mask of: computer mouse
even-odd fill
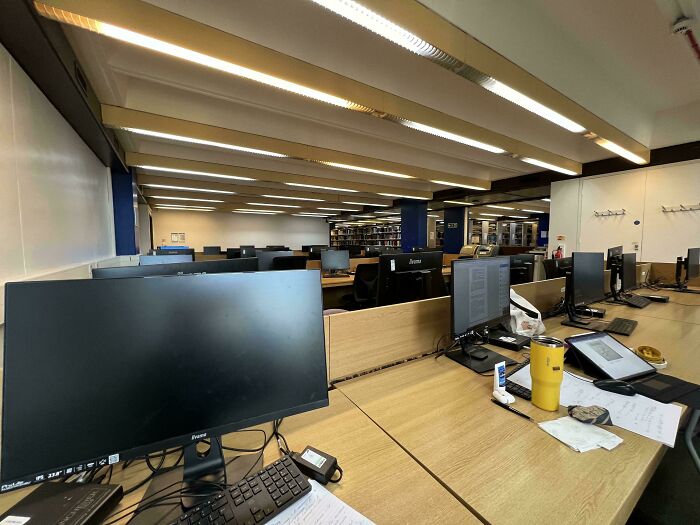
[[[594,386],[603,390],[623,395],[632,396],[637,393],[633,385],[622,380],[610,379],[601,379],[593,381]]]

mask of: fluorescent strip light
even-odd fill
[[[375,219],[376,217],[372,215],[356,215],[352,214],[351,217],[358,218]]]
[[[400,215],[400,212],[381,211],[377,211],[376,214],[389,215]]]
[[[428,213],[428,217],[439,218],[439,215],[429,214]]]
[[[236,193],[232,191],[217,190],[197,188],[191,187],[168,185],[159,184],[151,183],[144,183],[143,186],[155,188],[160,189],[165,189],[187,191],[220,194],[233,195]]]
[[[192,211],[207,212],[211,212],[215,210],[211,209],[195,209],[179,207],[168,207],[156,206],[156,209],[164,210],[181,211]]]
[[[438,184],[447,186],[451,186],[477,190],[486,191],[486,188],[470,185],[462,184],[451,182],[439,180],[431,180],[430,182]]]
[[[261,215],[274,216],[278,214],[276,212],[262,211],[264,210],[252,211],[236,210],[231,213],[244,214],[254,214]]]
[[[319,212],[298,212],[306,215],[310,215],[317,216],[326,217],[334,215],[338,215],[338,212],[327,212],[323,213]]]
[[[460,201],[445,200],[444,203],[456,204],[458,205],[471,206],[471,204],[469,203],[464,202]]]
[[[324,199],[310,198],[294,197],[277,195],[263,194],[262,197],[273,198],[281,199],[294,200],[308,201],[315,202],[324,202]]]
[[[358,193],[360,191],[350,189],[333,187],[316,185],[297,183],[285,182],[284,184],[291,186],[300,187],[319,189],[344,192]]]
[[[247,177],[219,174],[199,171],[170,168],[146,165],[136,165],[135,167],[146,170],[163,172],[198,175],[210,177],[228,179],[250,181],[255,181],[256,179]]]
[[[378,204],[359,202],[343,201],[342,204],[357,205],[365,206],[380,207],[390,207],[390,205],[386,204]]]
[[[191,198],[183,197],[161,196],[150,196],[147,198],[160,199],[168,200],[187,201],[205,202],[214,203],[222,203],[225,201],[212,199]]]
[[[236,211],[247,212],[256,212],[268,214],[277,214],[284,213],[284,211],[282,210],[265,210],[251,209],[247,209],[239,208],[241,209],[236,209]]]
[[[646,164],[649,162],[637,155],[631,152],[612,142],[602,138],[598,138],[594,140],[598,145],[630,161],[640,165]]]
[[[505,150],[497,147],[440,129],[416,122],[402,119],[398,122],[407,127],[432,135],[466,145],[498,154],[505,153]]]
[[[545,162],[536,159],[525,157],[520,157],[520,160],[527,163],[562,173],[568,175],[574,176],[578,174],[574,171],[570,170]]]
[[[378,193],[378,195],[389,197],[400,198],[405,198],[419,200],[430,200],[430,199],[422,197],[398,194],[388,193]]]
[[[323,210],[336,211],[340,211],[357,212],[362,210],[352,209],[343,208],[327,207],[319,207],[316,209]]]
[[[322,164],[338,168],[367,173],[371,173],[399,178],[411,179],[415,177],[412,176],[399,173],[380,170],[345,164],[335,162],[325,161],[318,161]]]
[[[493,78],[480,83],[481,86],[493,93],[545,119],[574,133],[582,133],[586,131],[584,127],[551,109]]]
[[[293,205],[276,204],[266,203],[261,203],[247,202],[246,205],[261,206],[279,207],[288,208],[301,208],[301,206]]]
[[[161,132],[137,128],[123,127],[122,129],[129,132],[141,135],[158,138],[215,147],[236,151],[274,157],[287,157],[287,155],[273,152],[224,143],[217,142]]]
[[[156,207],[165,208],[175,207],[180,208],[203,209],[208,209],[212,210],[216,209],[216,207],[206,206],[186,205],[180,204],[157,204]]]
[[[491,205],[487,204],[486,207],[490,208],[508,210],[512,210],[515,208],[511,207],[496,205]]]
[[[482,213],[479,215],[487,216],[491,216],[498,217],[502,216],[502,214],[488,213]]]
[[[519,210],[521,211],[531,213],[543,213],[545,212],[540,210],[524,209]]]
[[[292,216],[303,217],[319,218],[322,219],[326,217],[327,216],[318,215],[314,214],[300,213],[296,213],[291,215],[294,215]]]
[[[540,200],[547,202],[551,202],[551,199],[549,198],[543,198]]]
[[[526,219],[529,217],[523,216],[516,216],[510,215],[507,217],[511,218],[520,219]]]

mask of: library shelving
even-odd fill
[[[350,226],[338,228],[333,228],[330,233],[330,243],[331,247],[346,246],[401,246],[401,224],[395,225],[369,226]]]

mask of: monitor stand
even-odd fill
[[[460,337],[460,348],[444,354],[450,359],[478,373],[482,373],[494,370],[495,363],[505,362],[507,366],[517,362],[498,353],[479,345],[467,344],[464,337]]]
[[[259,453],[241,454],[225,461],[220,443],[220,438],[212,437],[212,442],[216,444],[205,453],[198,452],[195,444],[185,446],[184,465],[155,476],[150,483],[138,508],[140,512],[128,523],[132,525],[150,525],[154,523],[167,523],[176,522],[183,513],[208,499],[220,490],[216,485],[207,485],[206,482],[231,484],[262,468],[262,457]],[[179,491],[173,493],[171,498],[161,504],[149,507],[151,495],[156,499],[179,489],[180,487],[190,495],[180,495]]]

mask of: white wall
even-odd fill
[[[139,227],[138,231],[139,237],[139,249],[141,254],[147,254],[151,248],[150,216],[151,212],[150,207],[146,204],[138,204],[138,221]]]
[[[675,262],[677,256],[684,255],[689,247],[700,247],[700,211],[672,213],[663,213],[661,206],[700,205],[700,161],[685,162],[552,183],[550,210],[550,250],[556,247],[556,237],[563,234],[566,238],[565,242],[568,256],[572,251],[606,251],[608,247],[623,245],[625,252],[638,252],[638,260],[649,262]],[[594,211],[626,209],[624,215],[608,217],[596,217]]]
[[[154,210],[152,215],[154,226],[154,246],[184,244],[200,252],[205,245],[220,246],[224,249],[244,245],[253,245],[257,247],[263,247],[267,245],[286,245],[293,249],[300,249],[303,244],[329,244],[329,226],[324,219],[285,215],[273,216],[216,212],[173,211]],[[171,241],[171,233],[186,233],[185,243],[175,243]]]
[[[115,256],[110,174],[69,125],[32,82],[4,48],[0,47],[0,325],[4,318],[4,283],[8,281],[33,279]]]

